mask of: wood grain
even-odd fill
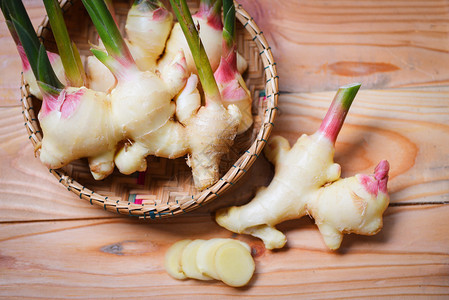
[[[73,194],[67,191],[38,159],[34,157],[34,153],[32,145],[28,138],[21,112],[22,107],[2,107],[0,111],[0,195],[0,221],[9,221],[47,219],[103,217],[111,215],[99,210],[93,210],[91,205],[86,202],[76,198]]]
[[[449,202],[449,153],[446,148],[449,138],[449,91],[432,91],[416,89],[405,89],[403,90],[363,90],[359,92],[349,113],[344,126],[337,141],[335,161],[342,165],[342,177],[351,176],[356,173],[371,173],[380,160],[387,159],[391,164],[389,187],[392,203]],[[293,144],[301,133],[311,134],[317,129],[333,98],[334,92],[281,95],[279,103],[280,112],[273,135],[278,134],[287,137]]]
[[[446,146],[449,139],[449,2],[442,0],[357,1],[353,0],[285,0],[279,4],[266,0],[239,0],[264,32],[276,57],[281,87],[284,92],[281,96],[274,134],[281,134],[293,142],[303,133],[309,134],[316,130],[337,86],[358,80],[364,84],[352,107],[338,141],[335,160],[342,165],[344,177],[359,172],[371,172],[377,161],[387,158],[391,164],[390,190],[391,204],[386,212],[382,232],[372,237],[346,235],[339,252],[331,252],[326,249],[317,228],[309,218],[281,223],[278,228],[287,234],[288,242],[286,249],[273,252],[265,250],[260,240],[242,235],[234,235],[218,226],[209,214],[216,208],[247,202],[259,186],[269,184],[273,168],[262,156],[239,182],[221,198],[191,213],[171,219],[148,222],[117,215],[92,206],[67,191],[34,156],[23,122],[19,98],[20,60],[1,16],[0,21],[0,155],[0,299],[46,298],[115,298],[138,299],[153,297],[170,299],[255,298],[321,299],[326,298],[395,298],[448,299],[449,293],[449,153]],[[256,262],[256,275],[247,288],[230,288],[219,282],[177,281],[169,277],[163,269],[163,257],[168,247],[181,238],[234,237],[250,243]],[[41,22],[44,12],[42,0],[24,0],[35,26]]]
[[[20,105],[20,85],[22,65],[15,45],[12,39],[5,23],[3,14],[0,14],[0,43],[1,47],[0,56],[0,82],[0,107]],[[23,1],[32,22],[36,29],[39,24],[40,24],[45,14],[44,6],[42,1],[31,0],[27,0]]]
[[[417,0],[368,0],[364,1],[350,0],[339,1],[315,0],[287,0],[275,5],[271,0],[252,1],[248,0],[239,0],[263,31],[273,51],[279,70],[281,92],[300,92],[332,90],[337,86],[356,81],[362,82],[366,88],[383,88],[430,85],[436,86],[447,85],[449,81],[449,2],[444,0],[421,1]]]
[[[326,250],[317,229],[308,218],[280,226],[287,232],[288,249],[276,252],[265,251],[260,241],[244,236],[238,237],[251,244],[256,262],[256,273],[249,287],[241,289],[229,288],[218,282],[202,282],[194,280],[178,281],[169,277],[164,270],[163,259],[166,250],[174,242],[187,236],[194,238],[231,237],[230,233],[219,227],[208,218],[179,217],[176,222],[162,221],[145,226],[142,222],[125,219],[21,223],[4,224],[0,236],[0,267],[2,271],[0,295],[11,297],[41,297],[46,298],[77,297],[99,298],[110,294],[117,298],[137,298],[155,295],[176,298],[201,298],[241,296],[248,297],[256,296],[292,298],[296,297],[321,298],[371,296],[376,297],[402,296],[441,296],[449,294],[449,236],[434,228],[449,227],[449,206],[434,206],[389,208],[385,220],[385,226],[381,233],[372,237],[346,237],[339,253]]]

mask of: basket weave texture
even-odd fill
[[[230,153],[223,157],[220,167],[222,176],[217,183],[203,191],[197,191],[194,187],[190,168],[186,165],[185,158],[171,160],[163,158],[153,157],[148,158],[148,168],[146,172],[125,176],[116,171],[105,180],[95,181],[92,177],[86,160],[78,160],[61,169],[53,169],[49,170],[67,189],[77,195],[80,199],[84,199],[109,211],[141,218],[162,218],[178,215],[195,209],[215,199],[241,178],[251,166],[260,154],[270,134],[277,111],[278,91],[278,78],[275,63],[268,43],[252,18],[239,4],[235,3],[236,7],[238,51],[247,59],[249,66],[243,77],[253,97],[252,111],[255,124],[244,134],[237,136]],[[60,2],[71,38],[77,45],[83,59],[90,55],[90,42],[96,42],[98,36],[80,0],[62,0]],[[30,142],[35,146],[42,140],[42,134],[37,117],[41,102],[31,95],[27,83],[22,79],[21,91],[23,115]],[[58,52],[52,35],[47,16],[38,29],[38,34],[48,51]],[[127,13],[132,1],[126,0],[117,0],[114,4],[120,28],[123,32]],[[198,1],[188,1],[189,6],[194,12],[198,6]]]

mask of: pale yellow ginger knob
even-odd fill
[[[368,235],[376,234],[382,228],[382,215],[389,203],[387,188],[389,165],[387,161],[380,162],[372,176],[359,174],[347,179],[340,179],[340,166],[333,162],[334,144],[350,106],[360,85],[347,85],[339,90],[319,130],[311,136],[303,134],[291,148],[287,140],[282,137],[273,137],[265,149],[265,155],[275,166],[275,175],[269,186],[259,189],[254,198],[246,205],[221,209],[216,214],[216,220],[218,224],[233,232],[253,235],[263,240],[267,249],[282,248],[286,242],[286,236],[274,227],[283,221],[300,218],[306,215],[313,216],[326,244],[331,249],[339,249],[344,233],[354,233]]]

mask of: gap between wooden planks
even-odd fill
[[[449,197],[448,161],[448,93],[438,88],[405,90],[362,91],[356,100],[337,145],[336,161],[342,164],[345,177],[358,172],[369,172],[379,159],[388,158],[392,164],[390,190],[393,205],[419,205],[387,208],[384,229],[375,237],[345,236],[341,253],[327,252],[312,221],[304,218],[300,221],[281,224],[289,239],[289,250],[274,253],[261,251],[260,242],[241,236],[257,250],[258,271],[249,289],[230,289],[217,282],[173,281],[162,269],[161,260],[166,249],[176,239],[187,237],[207,238],[231,235],[213,223],[206,210],[170,220],[149,224],[102,211],[68,193],[33,156],[18,105],[18,78],[20,63],[13,46],[1,52],[2,66],[10,71],[0,73],[0,222],[0,297],[106,297],[141,298],[145,296],[201,298],[236,296],[331,298],[340,297],[446,297],[449,293],[448,222],[448,206],[423,204],[447,202]],[[277,60],[283,91],[333,90],[339,85],[352,81],[361,81],[365,87],[385,88],[389,87],[427,85],[441,86],[448,83],[448,59],[447,1],[311,1],[285,1],[280,6],[266,0],[251,2],[240,0],[264,31]],[[283,95],[280,100],[281,115],[276,122],[275,133],[286,135],[292,143],[301,132],[311,133],[316,129],[334,93],[320,93]],[[267,177],[260,176],[248,187],[245,181],[224,199],[230,204],[247,201],[258,185],[267,183]],[[36,26],[44,14],[41,1],[26,1]],[[262,158],[252,170],[267,171],[270,167]],[[6,44],[6,28],[1,21],[2,43]]]
[[[155,297],[189,297],[202,298],[234,296],[290,298],[295,297],[319,298],[352,297],[380,297],[443,296],[449,294],[449,239],[445,228],[449,228],[449,205],[389,208],[385,217],[385,228],[374,237],[346,236],[340,251],[332,252],[325,249],[317,229],[309,218],[282,224],[281,229],[286,232],[288,240],[287,248],[280,251],[266,251],[259,240],[246,236],[236,236],[252,245],[256,263],[256,273],[248,288],[236,289],[225,286],[221,282],[178,281],[169,277],[164,270],[163,258],[168,247],[177,240],[185,238],[195,238],[232,237],[231,233],[213,223],[208,217],[193,218],[185,216],[178,218],[175,223],[160,222],[145,226],[140,221],[128,219],[52,222],[3,224],[0,233],[0,297],[44,297],[48,299],[64,297],[95,298],[104,297],[124,298]]]

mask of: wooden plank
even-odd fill
[[[0,43],[2,46],[2,50],[0,53],[0,68],[5,71],[0,72],[0,107],[9,106],[16,106],[20,105],[20,84],[22,68],[20,58],[13,41],[6,28],[6,25],[3,19],[0,19]]]
[[[333,90],[336,86],[355,81],[362,82],[366,88],[385,88],[411,86],[434,86],[447,85],[449,81],[449,2],[442,0],[425,1],[421,0],[369,0],[365,1],[349,0],[328,1],[324,0],[288,0],[275,4],[269,0],[252,1],[248,0],[238,0],[250,14],[264,33],[271,47],[278,66],[281,91],[298,92]]]
[[[108,217],[112,215],[99,209],[93,209],[88,202],[77,199],[75,195],[67,191],[38,159],[34,157],[32,144],[28,139],[20,107],[0,108],[0,195],[0,221],[48,219],[75,218]]]
[[[252,197],[257,187],[268,183],[272,175],[272,166],[261,156],[245,177],[219,200],[189,214],[171,219],[147,222],[120,216],[95,208],[66,190],[35,157],[23,125],[19,97],[20,60],[0,15],[1,64],[0,89],[0,298],[144,298],[153,296],[172,298],[233,298],[237,297],[282,298],[326,298],[397,297],[446,298],[449,294],[449,205],[436,205],[449,202],[449,155],[446,144],[449,137],[449,103],[448,74],[449,2],[441,0],[382,1],[326,0],[285,0],[278,6],[267,0],[252,1],[239,0],[256,20],[268,39],[277,61],[282,90],[295,92],[333,90],[346,82],[361,81],[365,88],[375,87],[424,86],[410,90],[362,91],[355,102],[337,145],[336,161],[342,164],[344,177],[359,172],[370,172],[378,160],[388,158],[392,166],[390,189],[393,207],[387,208],[383,230],[374,237],[346,236],[339,252],[331,252],[326,249],[317,228],[309,218],[283,223],[278,227],[287,234],[287,249],[273,252],[265,250],[260,240],[246,236],[234,235],[216,225],[209,213],[218,207],[243,203]],[[258,270],[249,287],[241,289],[228,288],[219,282],[177,281],[169,277],[163,269],[163,255],[172,242],[184,238],[211,238],[218,237],[236,237],[251,244]],[[316,129],[334,93],[283,94],[279,104],[281,114],[276,122],[275,133],[284,135],[292,142],[302,133],[311,133]],[[41,0],[24,0],[34,25],[38,25],[45,14]]]
[[[134,298],[154,296],[201,298],[241,296],[245,297],[286,298],[302,297],[311,298],[360,297],[364,296],[379,297],[444,296],[449,294],[449,235],[447,235],[449,205],[432,205],[388,208],[384,228],[378,235],[372,237],[346,236],[340,252],[331,252],[326,249],[316,228],[309,218],[283,224],[279,227],[287,233],[288,248],[274,252],[264,250],[261,241],[245,236],[237,236],[252,246],[256,262],[256,274],[248,287],[240,289],[230,288],[219,282],[202,282],[194,280],[178,281],[169,277],[163,267],[163,258],[168,247],[178,239],[189,238],[232,237],[231,233],[219,227],[209,217],[195,218],[185,216],[167,221],[148,223],[127,219],[16,223],[3,223],[0,228],[0,297],[43,297],[48,299],[61,297],[94,298]]]

